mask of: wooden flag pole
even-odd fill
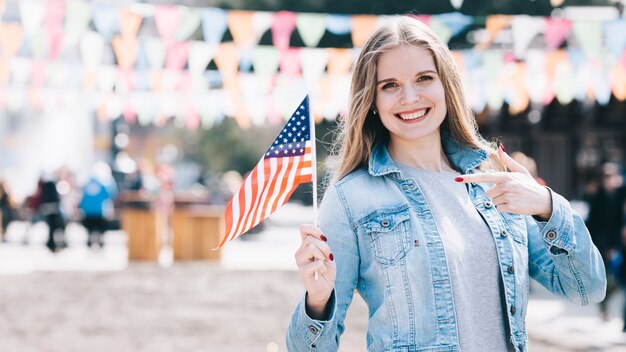
[[[318,215],[317,217],[318,209],[317,182],[317,174],[316,151],[315,122],[310,95],[309,97],[309,114],[311,149],[312,180],[313,211],[313,223],[315,227],[318,227]],[[319,275],[318,271],[315,271],[315,280],[319,280]]]

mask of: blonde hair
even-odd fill
[[[338,157],[332,171],[332,180],[337,181],[356,169],[368,164],[371,151],[375,144],[382,142],[388,142],[389,134],[377,115],[372,112],[376,93],[377,63],[381,55],[398,46],[407,45],[428,50],[433,56],[434,62],[445,92],[447,115],[442,125],[442,129],[458,142],[471,148],[487,150],[496,169],[503,169],[493,143],[489,143],[479,135],[477,124],[465,98],[459,74],[450,51],[445,43],[441,42],[430,28],[418,20],[405,16],[398,16],[374,32],[364,45],[355,65],[351,83],[349,111],[347,116],[340,121],[338,136],[333,149]]]

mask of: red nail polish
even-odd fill
[[[320,237],[322,241],[327,242],[327,238],[323,235],[320,236]]]
[[[506,153],[506,150],[503,144],[500,144],[500,149],[501,147],[502,151]]]
[[[334,261],[334,257],[332,253],[330,253],[329,256],[328,256],[331,261]]]
[[[456,177],[454,180],[457,182],[462,182],[463,180],[463,178],[461,177]]]

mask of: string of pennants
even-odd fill
[[[162,125],[173,117],[177,124],[189,128],[208,127],[226,116],[234,117],[242,128],[255,124],[280,124],[293,108],[288,103],[308,93],[312,96],[316,118],[334,119],[347,108],[351,67],[364,41],[388,16],[239,11],[208,8],[143,4],[112,5],[78,0],[59,1],[20,0],[12,14],[0,0],[0,109],[14,113],[55,109],[85,103],[101,119],[113,119],[122,115],[131,123]],[[445,42],[471,29],[466,47],[453,52],[474,110],[499,109],[505,101],[513,113],[523,111],[531,104],[538,106],[548,104],[555,98],[563,104],[576,100],[607,104],[612,96],[626,101],[626,19],[620,16],[610,20],[574,20],[563,18],[497,15],[482,17],[467,16],[459,13],[415,16],[430,26]],[[350,38],[347,47],[320,47],[320,40],[328,34]]]

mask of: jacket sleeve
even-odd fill
[[[537,221],[532,217],[527,217],[529,263],[529,275],[553,293],[567,298],[581,305],[602,301],[605,297],[606,287],[606,276],[603,262],[599,252],[593,242],[582,218],[572,210],[568,201],[558,194],[550,190],[553,208],[551,217],[547,222]]]
[[[340,337],[344,330],[344,321],[347,310],[352,300],[354,292],[358,282],[359,262],[359,250],[355,232],[352,228],[347,214],[348,210],[341,201],[346,199],[340,197],[337,188],[331,185],[326,193],[320,207],[319,220],[319,227],[326,236],[337,266],[337,272],[334,290],[329,301],[330,306],[328,320],[318,320],[312,319],[307,315],[305,307],[306,293],[299,303],[292,316],[286,335],[286,342],[288,351],[337,351]]]

